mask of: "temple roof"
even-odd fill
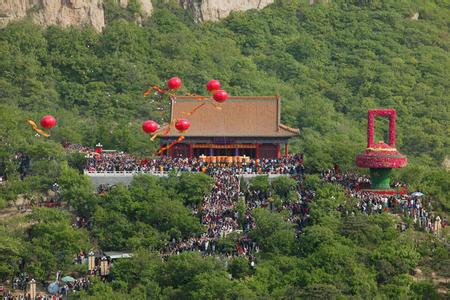
[[[299,135],[299,129],[291,128],[280,123],[281,107],[281,99],[277,96],[230,96],[226,102],[219,104],[212,100],[207,100],[207,97],[189,96],[178,96],[172,100],[171,120],[176,120],[184,117],[190,121],[190,128],[183,135],[187,137],[291,137]],[[172,129],[168,136],[178,136],[182,134]],[[189,116],[185,114],[192,111],[202,103],[206,103]]]

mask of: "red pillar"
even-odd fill
[[[397,147],[396,146],[396,112],[395,110],[389,114],[389,145],[393,148]]]
[[[285,156],[287,157],[289,153],[288,152],[288,143],[286,143],[285,146]]]
[[[189,144],[189,158],[192,159],[193,157],[193,144]]]
[[[367,148],[369,148],[373,147],[374,143],[374,114],[373,112],[369,110],[368,113],[368,123],[367,132],[368,130],[367,137]]]
[[[280,158],[281,154],[280,156],[280,144],[277,144],[276,147],[276,158]]]

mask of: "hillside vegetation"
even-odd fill
[[[301,1],[279,1],[265,10],[237,13],[220,23],[193,24],[183,10],[172,7],[158,9],[143,28],[118,18],[101,35],[88,28],[82,30],[52,27],[45,31],[28,23],[17,23],[1,30],[0,43],[0,99],[3,111],[7,107],[20,115],[38,118],[44,113],[53,113],[61,125],[54,131],[54,139],[91,144],[101,141],[106,147],[148,153],[150,147],[137,128],[143,118],[159,118],[154,106],[142,93],[151,84],[163,84],[169,76],[178,75],[185,81],[182,92],[205,93],[204,83],[211,78],[218,78],[232,95],[265,95],[280,94],[283,98],[283,119],[288,125],[303,129],[297,148],[307,152],[313,167],[322,167],[334,162],[352,166],[353,156],[365,145],[365,115],[368,108],[387,107],[398,109],[399,145],[404,152],[432,165],[439,165],[450,151],[448,78],[450,74],[448,23],[449,8],[443,1],[369,1],[364,5],[356,5],[362,1],[334,1],[329,5],[296,4]],[[418,21],[409,18],[416,12],[420,14]]]
[[[83,297],[118,299],[185,299],[338,298],[439,298],[432,281],[416,281],[411,275],[418,266],[428,275],[435,270],[441,276],[448,276],[449,255],[444,243],[430,234],[410,228],[403,232],[396,229],[400,219],[389,214],[372,215],[339,213],[336,208],[353,204],[340,187],[322,182],[314,175],[308,176],[305,187],[315,191],[310,213],[311,218],[299,238],[285,214],[266,209],[255,209],[256,229],[250,234],[262,246],[255,269],[245,259],[219,260],[192,252],[161,260],[159,250],[171,239],[193,236],[203,229],[188,209],[212,184],[203,174],[177,178],[158,179],[148,176],[137,177],[129,188],[120,186],[103,195],[95,195],[88,179],[76,171],[84,161],[81,155],[65,153],[60,144],[65,141],[91,146],[100,141],[108,149],[117,149],[141,155],[152,155],[157,146],[139,128],[144,119],[167,120],[168,111],[161,113],[162,99],[143,96],[143,91],[151,85],[164,85],[167,77],[180,76],[184,84],[179,93],[206,94],[205,83],[212,78],[219,79],[231,95],[281,95],[283,100],[283,123],[302,130],[290,149],[305,153],[307,171],[314,173],[338,163],[342,170],[354,167],[354,156],[365,148],[367,109],[383,107],[398,109],[398,148],[410,158],[410,166],[395,173],[396,178],[408,183],[410,190],[419,189],[433,200],[432,209],[446,215],[450,206],[450,177],[441,164],[450,154],[450,100],[448,82],[450,68],[448,22],[450,11],[447,1],[333,1],[329,4],[308,5],[305,1],[281,0],[263,10],[235,13],[221,22],[195,24],[187,13],[174,4],[158,5],[150,19],[141,27],[128,20],[131,12],[113,11],[108,14],[109,24],[102,34],[90,29],[40,28],[28,22],[13,23],[0,31],[0,175],[8,175],[0,190],[0,207],[22,195],[28,198],[42,196],[55,181],[61,185],[63,202],[74,210],[70,212],[57,209],[35,209],[27,216],[0,221],[0,263],[0,281],[12,278],[19,270],[18,259],[25,259],[28,272],[41,282],[49,279],[56,270],[82,273],[81,267],[72,265],[74,254],[94,248],[128,250],[136,253],[132,259],[115,264],[108,282],[95,284]],[[49,112],[59,120],[49,139],[38,138],[25,121],[38,119]],[[20,151],[29,156],[31,161],[27,176],[21,181],[15,154]],[[93,220],[89,228],[75,229],[71,224],[73,213]],[[377,140],[383,139],[387,130],[386,121],[377,121]],[[221,241],[223,247],[232,249],[236,242],[232,236]],[[197,193],[186,192],[186,185]],[[418,21],[410,18],[419,12]]]
[[[29,117],[37,120],[46,113],[54,114],[60,124],[53,130],[51,140],[93,145],[100,141],[108,149],[117,149],[149,155],[157,148],[140,130],[139,126],[144,119],[167,119],[167,112],[160,114],[161,101],[143,97],[143,92],[149,85],[164,84],[166,79],[176,75],[184,79],[184,86],[180,93],[206,94],[204,83],[216,77],[232,95],[262,95],[281,94],[283,101],[283,123],[301,129],[301,136],[293,142],[293,150],[306,152],[306,168],[316,171],[337,163],[344,167],[354,167],[354,156],[365,147],[367,109],[380,107],[395,108],[398,113],[398,147],[410,157],[410,164],[427,166],[415,180],[415,187],[427,190],[426,180],[431,167],[440,166],[450,150],[450,122],[448,82],[450,66],[448,23],[449,9],[445,1],[335,1],[327,5],[308,5],[302,1],[278,1],[273,5],[261,11],[234,13],[224,21],[216,23],[194,24],[186,12],[175,5],[163,6],[155,10],[153,17],[142,28],[121,18],[128,14],[110,13],[110,24],[101,35],[89,28],[83,30],[52,27],[44,30],[29,23],[15,23],[0,31],[0,84],[1,126],[0,139],[5,146],[0,152],[3,161],[18,149],[34,147],[37,141],[25,121]],[[386,121],[377,124],[377,141],[386,135]],[[411,171],[398,172],[399,177],[406,178]],[[417,12],[420,16],[417,21],[410,18]],[[442,170],[436,170],[440,177],[446,177]]]

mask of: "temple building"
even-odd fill
[[[171,108],[171,121],[186,117],[190,123],[190,127],[186,132],[181,133],[173,129],[166,135],[161,137],[161,146],[166,146],[182,135],[186,138],[171,148],[166,155],[176,157],[223,156],[221,157],[242,156],[254,158],[277,158],[288,154],[288,145],[289,139],[299,135],[299,130],[284,125],[280,123],[281,109],[281,100],[279,96],[230,96],[226,102],[219,104],[210,100],[199,100],[194,96],[178,96],[172,99]],[[198,106],[204,102],[192,115],[187,115]]]

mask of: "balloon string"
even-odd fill
[[[184,95],[192,97],[192,100],[202,101],[211,99],[211,97],[207,97],[198,95],[196,94],[187,93]]]
[[[182,112],[182,115],[184,116],[188,115],[186,116],[190,116],[194,114],[195,112],[206,104],[206,102],[205,102],[203,103],[202,103],[198,105],[192,110],[189,112]]]
[[[149,95],[150,94],[155,90],[160,93],[162,94],[166,94],[173,95],[173,91],[172,89],[166,90],[161,89],[159,86],[154,86],[148,89],[144,92],[144,97]]]
[[[171,130],[171,126],[175,123],[175,121],[171,121],[169,125],[167,127],[163,134],[165,136],[169,134]]]
[[[155,141],[158,136],[165,136],[170,133],[171,129],[171,128],[173,125],[175,121],[171,121],[165,128],[164,132],[162,134],[158,133],[154,134],[151,138],[150,140],[153,142],[154,141]]]
[[[157,151],[157,155],[158,155],[165,151],[170,149],[175,145],[184,140],[186,138],[183,136],[179,136],[181,137],[177,137],[179,138],[167,146],[163,147],[162,147]]]
[[[216,108],[218,110],[222,110],[222,107],[221,106],[214,103],[210,101],[211,102],[207,102]]]
[[[144,92],[144,96],[149,96],[147,95],[151,94],[151,92],[155,90],[159,92],[160,93],[165,93],[165,91],[161,89],[157,86],[155,86],[151,87],[150,89],[148,89]]]
[[[193,108],[190,112],[182,112],[182,116],[191,116],[198,110],[202,107],[207,104],[211,105],[218,110],[222,110],[222,107],[216,104],[212,101],[210,97],[199,96],[197,95],[191,94],[187,94],[185,95],[192,96],[194,100],[201,101],[206,101],[202,103]],[[165,136],[169,134],[171,130],[171,128],[174,124],[175,122],[173,119],[167,126],[165,130],[162,134],[158,133],[154,134],[150,139],[153,143],[154,142],[158,136]]]
[[[31,120],[27,120],[28,124],[30,124],[33,130],[35,130],[38,134],[43,135],[43,136],[48,138],[50,135],[44,131],[39,128],[38,127],[35,122]]]
[[[222,109],[222,107],[214,103],[212,97],[207,97],[194,94],[188,93],[186,93],[186,96],[188,96],[192,97],[192,100],[202,101],[206,101],[217,109],[220,110]],[[197,108],[193,109],[196,110],[196,109]],[[185,114],[184,112],[183,114]]]
[[[151,140],[153,143],[155,140],[159,135],[158,132],[157,134],[155,134],[151,137],[150,141]]]

